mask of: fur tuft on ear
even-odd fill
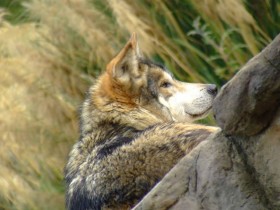
[[[138,61],[141,56],[140,50],[138,44],[137,37],[136,33],[132,33],[130,40],[129,40],[121,51],[111,60],[107,66],[107,72],[115,79],[121,82],[124,82],[130,79],[131,76],[137,76],[138,66]]]
[[[133,32],[129,41],[130,41],[133,49],[134,49],[137,56],[138,57],[142,57],[141,54],[138,44],[137,34],[134,32]]]

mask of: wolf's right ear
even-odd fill
[[[131,76],[132,75],[137,75],[138,73],[138,61],[141,56],[140,50],[138,44],[137,37],[136,33],[133,33],[130,39],[126,44],[122,50],[111,60],[107,66],[107,72],[112,75],[113,78],[117,80],[122,81],[128,80]]]

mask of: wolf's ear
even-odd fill
[[[136,33],[133,33],[130,39],[126,44],[122,50],[116,55],[116,57],[111,60],[107,66],[107,72],[109,72],[113,77],[114,78],[121,81],[124,81],[128,79],[132,76],[136,76],[138,73],[138,61],[141,56],[140,50],[138,45]]]

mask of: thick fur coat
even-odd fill
[[[66,198],[66,205],[68,210],[129,209],[135,205],[178,161],[212,133],[216,131],[216,128],[191,123],[192,121],[206,116],[210,109],[217,90],[214,85],[185,83],[175,80],[165,67],[154,63],[142,57],[138,45],[135,34],[133,34],[130,40],[115,58],[108,64],[105,72],[101,75],[90,89],[81,109],[81,119],[80,138],[71,151],[65,171],[65,178],[67,187]]]

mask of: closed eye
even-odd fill
[[[168,88],[172,86],[173,85],[169,82],[164,82],[159,86],[163,88]]]

